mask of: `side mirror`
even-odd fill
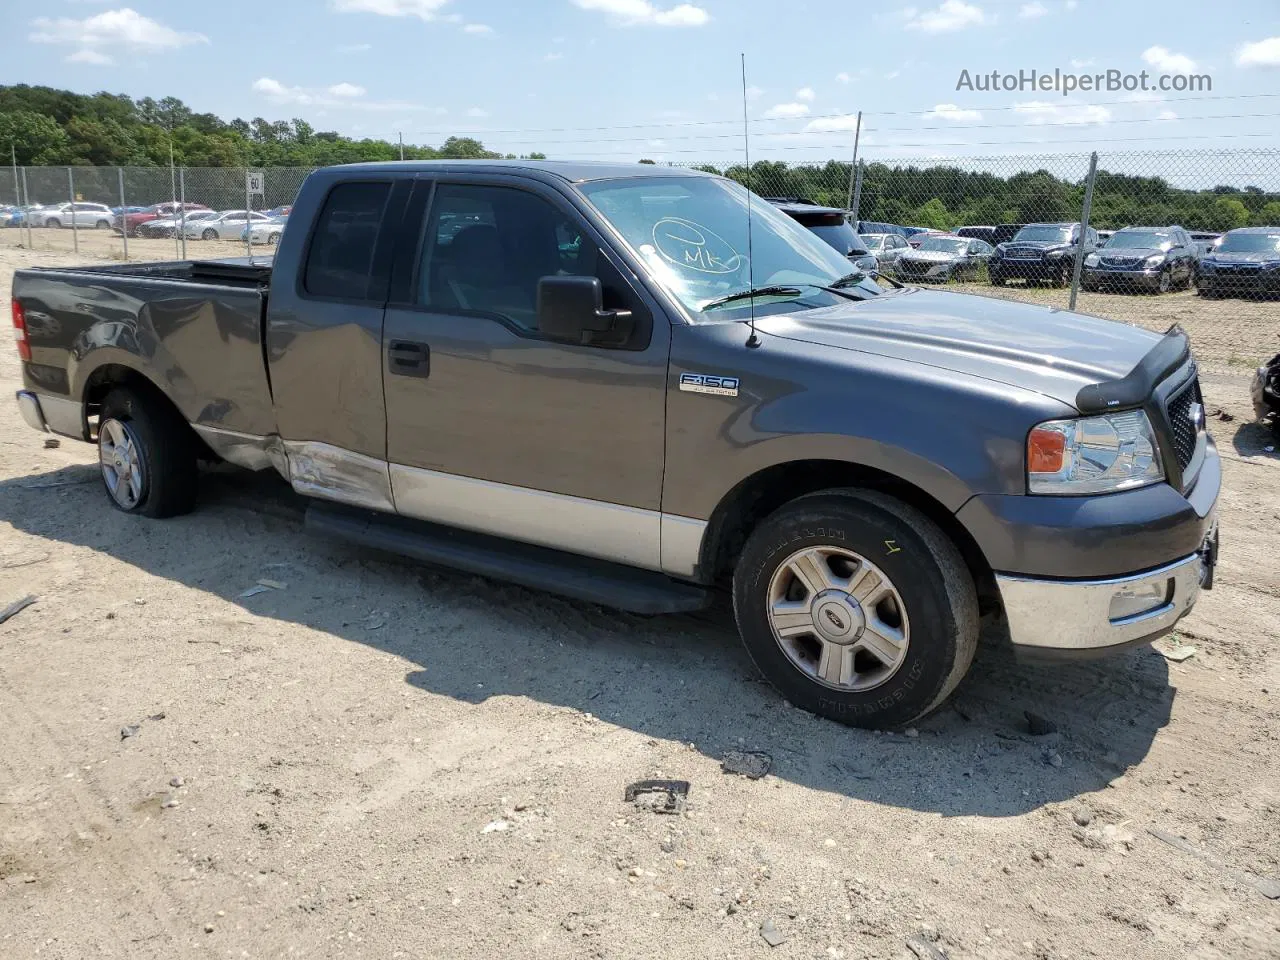
[[[595,277],[567,276],[549,276],[539,279],[537,287],[537,318],[540,332],[549,339],[560,342],[577,344],[614,343],[624,340],[630,334],[632,315],[628,310],[605,310],[603,306],[603,290],[599,279]]]

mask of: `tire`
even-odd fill
[[[51,218],[44,221],[44,227],[50,229],[60,229],[62,225],[60,220]]]
[[[1068,286],[1070,282],[1071,272],[1065,265],[1058,270],[1056,274],[1051,280],[1051,284],[1057,288],[1064,288]]]
[[[203,231],[201,238],[206,241],[216,240],[219,238],[217,231],[211,228],[208,228]]]
[[[1174,286],[1170,269],[1165,269],[1160,272],[1157,291],[1160,294],[1165,294],[1171,292]]]
[[[101,405],[98,436],[99,457],[105,492],[112,505],[124,512],[156,518],[172,517],[190,512],[196,504],[198,485],[197,448],[189,427],[167,401],[155,395],[119,387],[110,393]]]
[[[972,664],[980,626],[974,582],[956,546],[923,513],[891,497],[871,491],[833,490],[802,497],[766,518],[749,537],[735,568],[733,587],[735,617],[747,652],[765,678],[791,703],[815,714],[853,726],[877,728],[904,726],[933,710],[951,694]],[[880,578],[890,586],[871,614],[880,630],[866,630],[867,612],[838,586],[843,576],[856,592],[878,581],[859,579],[863,570],[867,578]],[[781,615],[788,637],[778,636],[769,612],[780,603],[794,607]],[[812,590],[793,570],[826,570],[809,576],[828,583],[824,589]],[[820,568],[806,562],[806,550],[829,551]],[[828,634],[844,632],[833,642],[817,633],[819,623]]]
[[[989,281],[991,285],[998,287],[1004,287],[1006,284],[1006,278],[997,274],[989,274]]]
[[[111,230],[111,225],[110,221],[106,220],[98,220],[95,225],[95,228],[101,230]]]
[[[270,233],[267,237],[267,245],[272,246],[277,244],[281,235],[278,233]]]

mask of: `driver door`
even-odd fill
[[[652,569],[660,569],[660,505],[664,460],[666,382],[670,332],[668,320],[642,287],[625,278],[618,261],[583,215],[553,189],[527,180],[488,175],[419,180],[405,222],[418,223],[417,242],[398,255],[382,332],[388,456],[396,508],[402,514]],[[536,291],[539,278],[555,274],[599,276],[607,307],[631,310],[636,323],[630,341],[612,347],[551,342],[538,332]]]

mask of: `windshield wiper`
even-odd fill
[[[856,270],[833,282],[828,289],[839,289],[854,286],[860,283],[869,276],[868,271],[862,270]]]
[[[762,296],[799,296],[802,292],[798,287],[776,285],[758,287],[736,292],[711,301],[702,306],[700,310],[704,311],[745,299],[749,299]]]

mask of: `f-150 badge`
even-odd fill
[[[684,391],[712,395],[736,397],[738,395],[739,383],[739,378],[689,373],[684,373],[680,375],[679,390]]]

